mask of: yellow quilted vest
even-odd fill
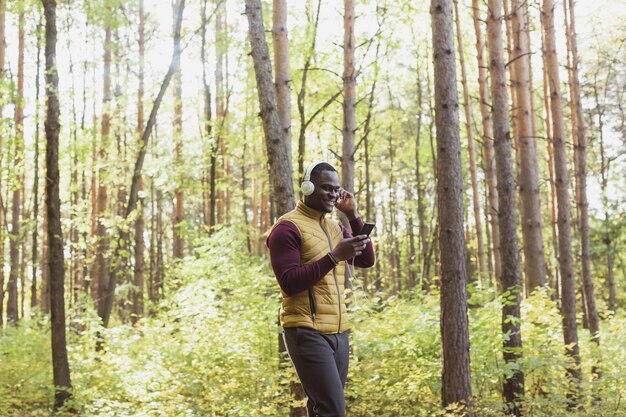
[[[327,334],[339,333],[349,330],[349,323],[345,300],[344,285],[345,262],[341,262],[334,268],[325,277],[309,290],[303,291],[293,296],[288,296],[282,291],[282,302],[280,316],[280,322],[283,327],[308,327]],[[273,227],[283,221],[288,221],[295,225],[300,234],[302,242],[301,251],[301,263],[305,265],[316,261],[325,256],[344,238],[338,222],[326,218],[324,214],[307,206],[302,202],[298,202],[297,207],[279,218]]]

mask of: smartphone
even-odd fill
[[[359,235],[365,235],[369,236],[374,228],[376,224],[372,223],[365,222],[364,225],[358,234]]]

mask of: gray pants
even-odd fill
[[[308,399],[307,408],[309,417],[345,417],[345,412],[344,388],[347,377],[349,357],[349,333],[324,334],[308,328],[285,328],[283,335],[288,352]]]

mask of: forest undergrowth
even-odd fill
[[[212,237],[196,243],[195,255],[172,267],[167,274],[166,294],[151,314],[132,326],[118,319],[104,332],[94,311],[76,316],[71,312],[68,346],[72,375],[74,416],[288,416],[290,379],[295,377],[288,362],[279,360],[277,315],[279,306],[278,289],[266,259],[248,255],[243,238],[231,229],[223,229]],[[453,415],[440,407],[440,378],[441,370],[438,295],[435,287],[432,294],[393,296],[367,293],[359,287],[358,270],[350,306],[353,324],[351,365],[346,394],[349,417],[374,416],[404,417]],[[567,400],[566,356],[563,351],[560,314],[547,293],[540,292],[523,301],[523,367],[526,379],[525,416],[594,416],[613,417],[626,416],[626,348],[622,337],[626,319],[623,314],[603,319],[600,349],[592,345],[587,331],[581,328],[582,396],[579,410],[566,412]],[[0,337],[0,417],[52,416],[53,396],[49,324],[47,318],[38,316],[21,321],[18,327],[7,326]],[[501,356],[500,303],[492,290],[471,287],[470,328],[473,393],[476,416],[502,416],[503,403],[498,389],[508,371]],[[104,351],[96,351],[97,332],[104,333]],[[592,366],[601,362],[601,378],[591,377]]]

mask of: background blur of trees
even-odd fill
[[[626,295],[626,6],[625,2],[506,0],[443,1],[453,46],[456,82],[438,70],[433,25],[439,2],[371,0],[356,1],[353,20],[347,19],[349,0],[260,1],[272,82],[262,87],[248,7],[257,2],[224,0],[62,0],[56,4],[56,64],[60,113],[59,160],[66,316],[69,328],[70,369],[78,373],[78,386],[98,385],[85,379],[91,356],[129,348],[113,329],[128,337],[144,325],[147,337],[131,356],[158,342],[167,353],[167,343],[153,330],[162,324],[176,341],[177,314],[208,315],[218,329],[222,314],[234,314],[237,299],[259,314],[239,317],[241,327],[258,320],[274,327],[277,290],[267,269],[265,239],[273,221],[297,199],[298,180],[309,161],[326,160],[341,170],[343,185],[354,190],[362,217],[375,223],[376,266],[353,279],[356,322],[351,415],[370,415],[360,404],[381,402],[365,372],[386,380],[392,393],[404,383],[414,400],[429,377],[438,380],[429,386],[436,395],[414,402],[415,409],[435,410],[440,401],[439,323],[431,309],[446,309],[446,256],[451,256],[467,270],[461,282],[468,292],[472,387],[477,415],[488,415],[488,404],[518,416],[550,396],[552,382],[560,397],[545,407],[565,405],[575,412],[619,394],[602,390],[626,371],[611,364],[621,339]],[[46,37],[43,5],[34,0],[0,0],[0,157],[0,352],[9,352],[31,339],[23,332],[46,333],[32,323],[49,315],[51,277],[46,198]],[[441,195],[443,175],[454,168],[441,158],[443,125],[437,125],[435,92],[442,81],[456,90],[459,157],[462,244],[458,253],[448,253]],[[278,415],[289,404],[256,392],[268,402],[225,415]],[[205,366],[226,367],[237,380],[239,371],[216,359],[220,347],[203,347]],[[555,384],[540,350],[566,356],[554,372],[566,378]],[[502,368],[477,368],[483,360],[476,352],[502,354]],[[206,381],[185,387],[191,397],[230,391],[228,386],[209,392]],[[0,414],[13,415],[30,400],[18,398],[13,406],[0,400]],[[395,327],[376,327],[393,317],[401,347],[371,344],[393,340]],[[434,343],[417,347],[410,366],[398,352],[413,343]],[[275,345],[254,346],[261,357],[278,358]],[[370,358],[387,356],[397,374],[383,375],[388,368]],[[193,318],[180,324],[185,336],[202,323]],[[419,415],[409,403],[387,415]],[[243,298],[241,274],[257,275]],[[280,366],[271,359],[261,378],[269,378]],[[189,368],[178,371],[194,379],[192,364],[204,359],[189,356]],[[273,327],[249,335],[275,340]],[[403,330],[403,313],[421,323]],[[498,44],[503,50],[501,69],[492,60]],[[221,416],[207,404],[199,402],[195,409]],[[213,294],[200,303],[193,288]],[[557,331],[559,345],[539,329]],[[525,395],[535,399],[523,407],[514,403]],[[262,389],[289,392],[270,381]],[[368,331],[359,334],[359,322],[369,323]],[[1,371],[16,375],[16,369],[0,366]],[[79,405],[91,401],[77,392]],[[501,39],[494,37],[495,26],[501,26]],[[358,363],[359,351],[371,359]],[[509,157],[501,147],[509,139]],[[12,379],[6,392],[18,390]]]

